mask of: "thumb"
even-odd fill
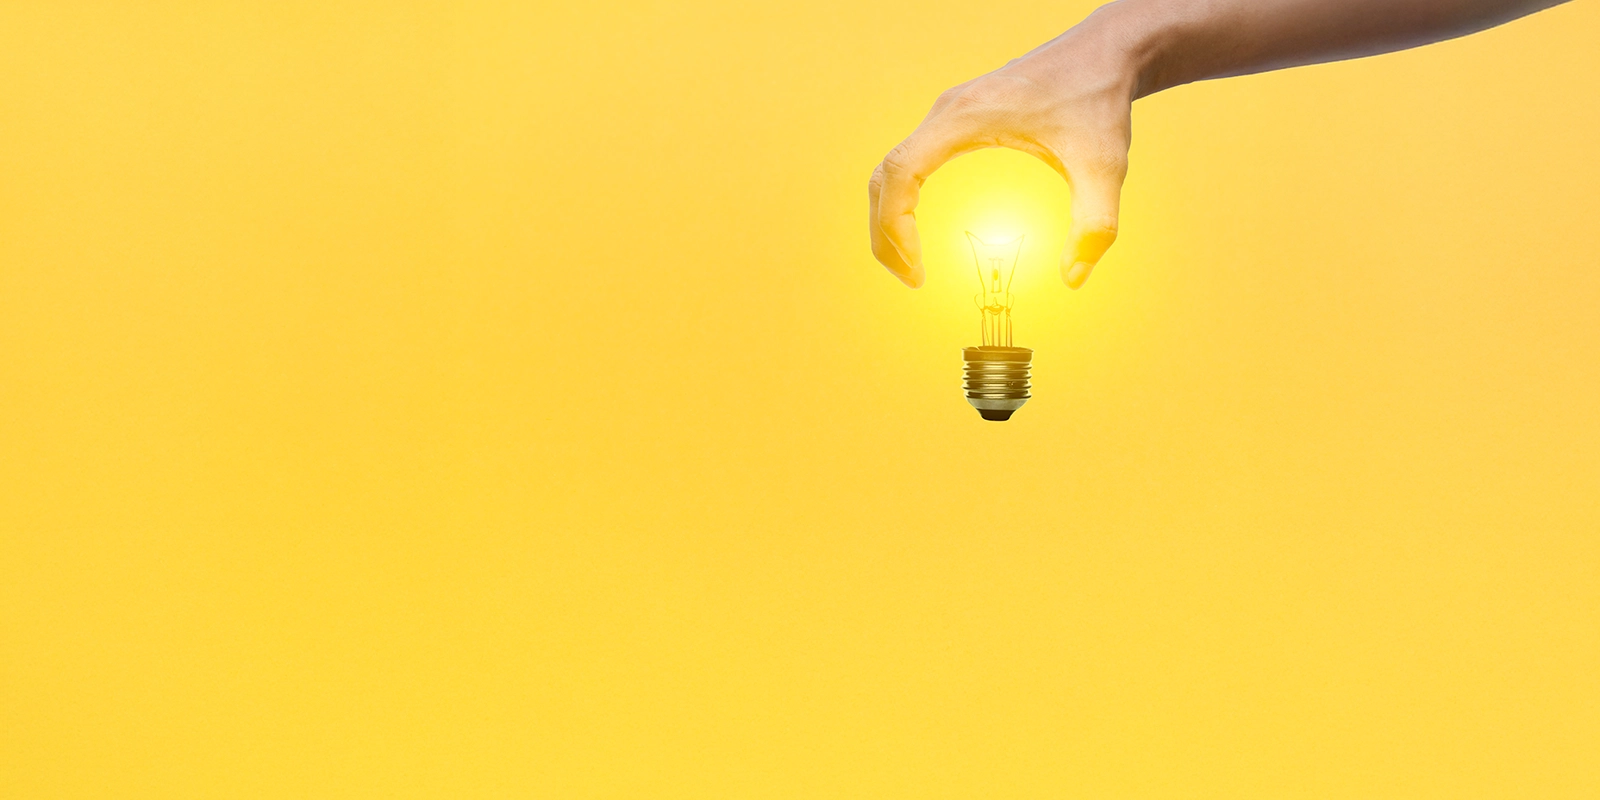
[[[1072,289],[1079,289],[1087,279],[1095,266],[1117,237],[1121,176],[1117,174],[1074,175],[1072,186],[1072,222],[1065,251],[1061,261],[1061,272],[1064,282]]]

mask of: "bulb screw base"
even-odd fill
[[[966,398],[985,421],[1005,421],[1031,397],[1030,370],[1032,350],[1028,348],[992,346],[967,348],[963,349]]]

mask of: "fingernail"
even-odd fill
[[[925,277],[924,270],[920,267],[911,267],[903,273],[896,270],[889,270],[893,275],[908,287],[913,289],[918,288],[923,284]]]
[[[1065,279],[1068,286],[1073,289],[1079,289],[1086,280],[1093,268],[1092,265],[1086,262],[1077,262],[1072,265],[1070,269],[1066,272]]]

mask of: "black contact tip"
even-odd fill
[[[995,410],[979,409],[980,416],[985,420],[990,421],[1008,421],[1014,412],[1013,410]]]

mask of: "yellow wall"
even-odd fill
[[[1121,239],[1082,292],[1066,291],[1056,274],[1069,193],[1043,164],[997,150],[960,158],[928,182],[921,214],[930,281],[909,292],[873,262],[867,246],[865,181],[943,88],[997,66],[1081,18],[1090,3],[533,3],[5,4],[0,24],[0,793],[8,797],[1103,798],[1592,797],[1600,786],[1600,202],[1600,4],[1579,2],[1477,37],[1395,56],[1181,88],[1138,103]],[[982,423],[959,395],[960,350],[978,334],[962,230],[987,225],[1027,233],[1016,317],[1018,343],[1035,348],[1035,397],[1009,424]]]

